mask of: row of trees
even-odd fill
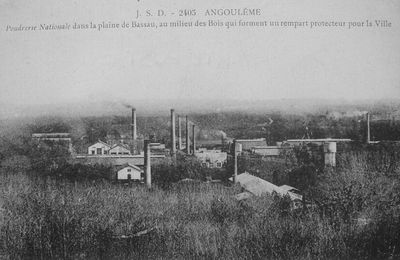
[[[21,135],[9,136],[0,138],[0,164],[3,174],[28,173],[34,173],[40,176],[53,176],[59,179],[80,180],[93,180],[100,179],[111,180],[115,179],[115,168],[110,164],[103,164],[89,165],[78,163],[73,159],[68,149],[68,145],[61,142],[44,141],[32,140],[31,133],[38,131],[55,130],[62,131],[69,128],[68,126],[56,121],[54,125],[45,126],[41,124],[28,126],[28,130]],[[192,157],[180,154],[178,160],[174,161],[167,159],[161,163],[153,165],[153,181],[163,187],[169,187],[173,183],[183,179],[205,180],[209,176],[220,173],[219,169],[218,172],[202,167],[199,161]]]
[[[269,113],[261,115],[259,114],[237,113],[214,113],[216,114],[196,115],[193,118],[202,126],[225,131],[230,137],[237,138],[256,138],[263,137],[267,138],[267,142],[270,144],[284,140],[308,137],[313,138],[325,138],[329,137],[336,138],[349,138],[356,141],[365,142],[367,133],[367,125],[365,116],[340,117],[338,118],[333,117],[328,114],[309,114],[305,115],[293,114]],[[398,140],[400,136],[400,123],[391,121],[371,121],[371,136],[372,140]]]

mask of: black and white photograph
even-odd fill
[[[253,1],[171,0],[80,0],[0,0],[0,259],[400,259],[400,0],[257,0]]]

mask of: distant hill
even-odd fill
[[[400,111],[400,99],[382,100],[360,100],[356,101],[352,100],[324,99],[295,99],[253,100],[228,100],[222,99],[204,100],[184,99],[144,100],[102,100],[84,103],[43,104],[39,105],[27,105],[5,104],[0,104],[0,118],[21,118],[26,117],[49,116],[79,117],[86,116],[107,116],[114,115],[125,116],[129,115],[131,106],[137,109],[138,115],[145,116],[163,116],[168,115],[171,108],[174,108],[178,114],[189,113],[195,113],[202,114],[216,112],[240,112],[263,113],[277,112],[293,114],[320,113],[324,113],[328,111],[344,112],[351,111],[361,111],[368,110],[377,113]]]

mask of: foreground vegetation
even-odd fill
[[[31,173],[2,173],[0,183],[0,251],[3,256],[14,258],[28,257],[41,258],[135,258],[241,258],[305,259],[314,258],[381,258],[400,257],[400,190],[398,154],[386,155],[371,161],[372,152],[341,155],[341,166],[336,169],[326,169],[318,174],[316,184],[310,187],[308,195],[314,193],[313,206],[293,211],[287,198],[281,198],[268,195],[243,201],[234,200],[234,195],[241,191],[238,187],[228,187],[217,183],[191,182],[178,182],[165,189],[156,188],[150,191],[139,185],[116,185],[103,180],[74,182]]]
[[[313,152],[314,147],[300,147],[277,159],[271,160],[245,155],[239,158],[239,172],[246,171],[279,185],[287,184],[300,188],[309,204],[303,208],[292,210],[288,199],[269,195],[238,201],[233,197],[242,190],[238,187],[223,183],[204,182],[208,176],[215,176],[215,172],[206,170],[193,158],[183,157],[175,164],[171,161],[153,165],[154,189],[149,191],[139,184],[117,184],[110,182],[108,177],[114,170],[108,165],[82,165],[72,163],[65,149],[44,144],[39,146],[31,141],[30,134],[14,131],[14,135],[10,134],[0,139],[0,258],[80,259],[95,258],[172,258],[275,259],[347,258],[352,259],[400,258],[400,146],[391,144],[367,145],[345,149],[338,156],[337,168],[323,167],[321,154]],[[186,178],[195,179],[189,182],[181,181]]]

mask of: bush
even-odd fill
[[[199,161],[195,158],[183,155],[177,155],[180,157],[175,161],[165,161],[159,164],[155,164],[152,168],[152,180],[158,185],[163,188],[169,188],[172,184],[184,179],[189,179],[205,181],[207,173],[201,165]]]

